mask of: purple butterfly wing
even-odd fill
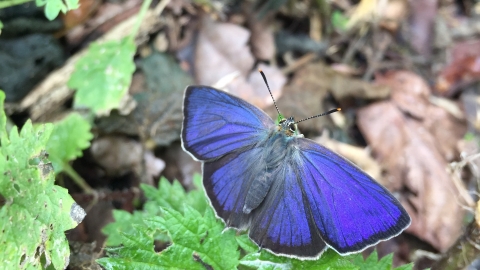
[[[315,223],[321,233],[323,240],[331,247],[341,254],[347,254],[360,251],[379,242],[396,236],[409,226],[411,219],[399,202],[391,193],[365,173],[344,158],[308,139],[297,139],[299,151],[293,154],[293,160],[296,164],[297,174],[300,179],[301,189],[308,204]]]
[[[317,258],[322,254],[326,247],[312,216],[308,201],[300,183],[301,180],[293,162],[286,161],[281,166],[275,177],[273,184],[269,192],[261,206],[253,212],[254,216],[250,227],[249,237],[261,247],[269,250],[274,253],[290,257],[303,258]]]
[[[261,110],[239,98],[225,92],[206,86],[188,86],[185,93],[183,110],[184,116],[182,131],[182,144],[185,150],[192,154],[196,158],[203,161],[218,158],[230,152],[256,144],[268,136],[268,132],[274,125],[273,120]]]
[[[265,174],[264,170],[265,164],[263,155],[264,147],[255,147],[243,152],[232,152],[212,162],[205,162],[203,169],[203,183],[209,199],[218,216],[224,220],[227,226],[245,230],[250,224],[250,215],[244,213],[243,210],[247,194],[254,180]]]

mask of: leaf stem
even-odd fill
[[[71,177],[71,178],[84,192],[88,194],[92,194],[95,193],[94,191],[87,183],[68,163],[64,163],[63,166],[63,170],[67,175]]]
[[[151,4],[152,0],[147,0],[143,1],[142,5],[138,14],[137,20],[133,29],[129,37],[132,41],[134,41],[137,34],[138,34],[140,27],[140,26],[147,11]]]

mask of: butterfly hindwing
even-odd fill
[[[225,92],[206,86],[189,86],[185,93],[183,110],[184,116],[182,131],[182,144],[185,150],[191,154],[197,159],[203,161],[218,158],[230,152],[250,146],[257,143],[268,135],[268,131],[274,126],[273,120],[261,110],[241,99]]]
[[[261,247],[269,250],[274,253],[290,257],[305,258],[314,258],[319,257],[326,247],[325,242],[321,239],[320,234],[312,217],[308,202],[299,182],[300,178],[296,170],[286,159],[282,164],[274,177],[275,179],[267,196],[259,208],[254,211],[254,215],[250,229],[249,237]]]
[[[411,221],[405,210],[393,195],[369,176],[347,160],[322,146],[308,139],[297,138],[299,152],[292,156],[301,178],[300,187],[306,196],[315,223],[321,233],[323,240],[331,247],[341,254],[347,254],[360,251],[381,241],[394,237],[408,227]]]
[[[256,177],[264,174],[265,163],[263,153],[264,148],[260,146],[242,152],[236,151],[228,154],[212,162],[205,162],[203,166],[203,183],[208,197],[218,216],[222,218],[229,227],[242,228],[246,228],[250,223],[250,216],[244,213],[243,210],[248,191]]]

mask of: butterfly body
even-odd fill
[[[182,147],[195,158],[203,162],[203,182],[206,194],[217,215],[230,227],[241,230],[249,228],[249,237],[259,246],[277,254],[302,259],[317,259],[328,245],[343,255],[360,251],[381,241],[396,236],[410,224],[410,218],[398,201],[383,187],[349,161],[311,140],[305,138],[298,132],[293,118],[283,119],[277,124],[261,110],[241,99],[222,91],[205,86],[189,86],[185,92],[184,105],[184,119],[182,131]]]

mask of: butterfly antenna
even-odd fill
[[[299,121],[296,121],[295,124],[297,124],[304,121],[315,118],[331,114],[336,112],[341,111],[341,108],[335,108],[337,109],[333,109],[321,114],[309,117]]]
[[[274,105],[279,115],[281,115],[281,114],[278,108],[275,100],[273,96],[267,81],[266,77],[264,73],[261,69],[257,70],[259,71],[266,85],[269,92],[274,103]]]

